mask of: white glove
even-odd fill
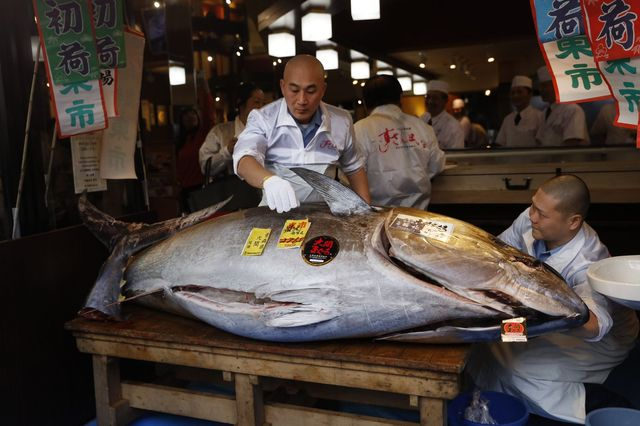
[[[299,203],[294,190],[290,183],[276,175],[274,175],[264,180],[263,185],[264,190],[269,208],[272,210],[277,210],[278,213],[287,212],[292,209],[298,207]]]

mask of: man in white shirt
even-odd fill
[[[531,413],[545,418],[583,424],[587,412],[605,406],[625,405],[626,401],[618,401],[617,395],[607,392],[602,385],[613,368],[624,360],[635,344],[638,331],[638,320],[634,312],[610,300],[593,290],[587,280],[586,272],[589,265],[610,255],[607,248],[601,243],[596,232],[584,221],[589,205],[589,190],[582,180],[572,175],[562,175],[546,181],[533,196],[532,203],[499,238],[503,241],[533,256],[554,268],[583,300],[589,309],[589,320],[583,326],[564,332],[547,334],[530,340],[526,343],[495,343],[476,346],[467,366],[469,372],[479,387],[511,394],[524,400]]]
[[[536,135],[544,120],[544,116],[542,112],[532,107],[530,103],[533,92],[532,85],[532,81],[529,77],[518,75],[513,78],[511,86],[510,95],[511,102],[515,110],[510,113],[504,118],[496,139],[496,144],[505,147],[532,147],[537,146]]]
[[[431,178],[443,170],[445,161],[445,154],[438,146],[433,128],[427,125],[417,117],[404,113],[400,108],[402,88],[395,76],[379,75],[369,80],[364,87],[363,95],[366,108],[370,113],[368,117],[355,123],[354,127],[356,139],[359,148],[364,157],[372,201],[374,205],[411,207],[426,210],[429,203],[431,190]]]
[[[448,100],[449,87],[448,83],[438,80],[431,80],[428,84],[428,91],[425,99],[426,105],[428,111],[420,117],[424,121],[428,124],[433,127],[441,149],[464,149],[464,132],[458,120],[445,110]]]
[[[308,55],[297,55],[287,62],[280,85],[284,98],[250,113],[246,127],[239,137],[234,150],[233,159],[235,173],[253,186],[264,190],[262,205],[267,204],[273,211],[286,212],[298,206],[300,202],[322,201],[321,196],[295,174],[279,167],[303,167],[335,177],[336,165],[344,172],[353,190],[368,203],[370,198],[364,163],[358,152],[352,137],[353,125],[350,114],[342,109],[323,103],[322,99],[326,89],[323,66],[315,57]]]
[[[472,124],[469,118],[465,113],[465,103],[463,99],[457,98],[453,100],[452,105],[453,116],[457,119],[461,126],[463,130],[465,146],[468,146],[471,138]]]
[[[536,135],[537,142],[542,146],[561,146],[584,145],[589,144],[589,137],[584,110],[576,104],[572,103],[564,103],[560,104],[556,103],[556,95],[551,77],[547,68],[544,66],[538,69],[537,73],[540,84],[539,88],[542,99],[549,104],[544,113],[543,124],[538,131]]]

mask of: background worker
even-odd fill
[[[322,201],[322,197],[294,173],[278,167],[304,167],[331,176],[336,176],[336,167],[340,167],[354,191],[366,201],[370,202],[369,190],[363,161],[356,148],[353,138],[353,123],[349,113],[339,108],[323,103],[322,99],[326,89],[323,66],[315,57],[308,55],[297,55],[287,62],[280,85],[284,98],[276,101],[259,110],[253,110],[249,115],[246,128],[241,134],[235,147],[233,157],[235,172],[253,186],[265,189],[262,203],[279,212],[286,212],[304,202]]]
[[[438,80],[433,80],[428,83],[428,91],[425,100],[427,111],[420,118],[428,124],[433,127],[441,149],[464,149],[464,132],[458,120],[445,110],[448,100],[449,86],[446,82]]]
[[[529,77],[518,75],[513,77],[510,93],[510,99],[515,110],[510,113],[504,118],[496,139],[496,144],[505,147],[532,147],[537,146],[536,135],[543,123],[544,119],[543,112],[531,106],[530,104],[533,93],[533,88],[532,81]]]
[[[400,106],[402,87],[395,77],[387,75],[380,75],[369,80],[364,87],[363,92],[365,106],[370,113],[368,117],[359,121],[354,124],[356,140],[364,159],[371,195],[372,203],[376,205],[413,207],[426,210],[429,203],[431,191],[431,178],[443,170],[445,161],[445,154],[438,146],[433,128],[427,125],[417,117],[402,112]]]
[[[205,173],[205,163],[211,157],[210,176],[215,176],[222,172],[233,173],[233,165],[232,156],[238,135],[244,130],[247,120],[248,115],[252,110],[261,108],[265,103],[265,97],[264,92],[253,83],[245,83],[240,86],[237,96],[237,113],[234,120],[219,124],[215,126],[209,131],[203,144],[200,148],[199,155],[199,161],[202,173]]]
[[[465,103],[463,99],[457,98],[452,101],[452,107],[453,115],[458,121],[463,130],[465,146],[469,146],[470,138],[471,140],[472,125],[471,121],[465,112]]]
[[[544,112],[543,124],[539,129],[536,135],[536,139],[539,145],[544,146],[553,146],[584,145],[589,144],[589,137],[584,110],[579,105],[572,103],[564,103],[560,104],[556,103],[556,95],[551,77],[547,68],[544,66],[539,68],[537,72],[540,85],[539,88],[542,99],[549,104]]]
[[[482,388],[504,392],[523,399],[531,412],[540,418],[534,418],[532,424],[565,424],[560,422],[584,423],[586,414],[594,409],[609,406],[629,406],[628,401],[604,388],[603,383],[613,368],[624,360],[635,344],[638,331],[638,319],[633,311],[615,303],[593,290],[587,280],[586,273],[589,264],[610,256],[608,250],[600,241],[596,232],[584,221],[590,202],[589,190],[582,180],[572,175],[563,175],[547,180],[532,197],[532,203],[499,238],[503,241],[543,261],[556,270],[583,300],[589,309],[589,319],[583,326],[564,332],[547,334],[530,340],[526,343],[510,343],[496,342],[484,345],[477,345],[467,367],[476,384]]]

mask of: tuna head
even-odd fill
[[[523,316],[533,321],[553,322],[553,317],[563,322],[568,327],[581,324],[588,319],[588,311],[583,302],[557,273],[541,262],[505,244],[487,232],[462,221],[420,210],[396,208],[389,213],[385,223],[385,233],[389,246],[389,255],[399,263],[427,281],[438,284],[455,293],[476,303],[492,308],[506,318]]]

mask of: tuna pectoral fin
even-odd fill
[[[258,298],[252,293],[220,288],[203,287],[194,285],[173,287],[171,294],[177,304],[194,316],[215,326],[226,329],[225,325],[230,321],[234,322],[257,321],[264,325],[281,328],[305,326],[327,321],[340,315],[335,312],[323,307],[292,302],[278,301],[267,298]]]
[[[293,309],[288,309],[284,312],[280,312],[265,322],[267,326],[283,328],[306,326],[332,320],[340,315],[330,310],[326,310],[303,306],[300,306]]]
[[[434,330],[430,330],[414,332],[398,333],[378,338],[377,340],[383,340],[404,341],[420,343],[464,343],[490,341],[494,341],[500,339],[500,326],[480,327],[464,327],[444,326]]]
[[[372,208],[358,195],[353,191],[332,178],[320,173],[304,168],[292,168],[290,169],[298,175],[323,197],[333,214],[346,216],[354,214],[371,212]]]

